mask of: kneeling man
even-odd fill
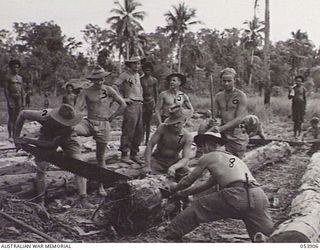
[[[273,224],[268,211],[269,204],[268,199],[263,190],[253,177],[245,163],[237,157],[225,151],[218,149],[229,141],[227,139],[221,138],[220,134],[211,132],[207,132],[204,134],[197,135],[194,140],[199,150],[205,154],[199,159],[198,165],[189,175],[184,177],[178,184],[173,184],[172,191],[176,191],[175,196],[184,197],[205,191],[218,183],[221,188],[219,191],[210,193],[201,197],[193,202],[189,207],[184,210],[175,218],[167,228],[166,239],[178,239],[198,227],[201,223],[205,223],[227,218],[240,219],[244,221],[249,235],[253,242],[256,233],[260,232],[266,235],[270,235],[273,231]],[[196,185],[192,185],[207,169],[210,174],[210,178],[205,182]]]
[[[164,122],[160,124],[148,143],[145,152],[145,164],[150,169],[153,174],[167,174],[178,179],[187,174],[189,170],[187,166],[191,155],[192,135],[186,130],[183,127],[190,113],[179,106],[175,106],[170,109],[169,117]],[[154,152],[151,152],[156,144],[157,146]],[[182,150],[182,157],[179,155]]]

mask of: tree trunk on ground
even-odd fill
[[[130,234],[138,234],[153,226],[157,225],[167,216],[168,216],[178,210],[177,201],[172,201],[168,202],[168,199],[164,199],[160,188],[164,189],[170,181],[164,175],[156,175],[141,179],[133,180],[120,184],[115,187],[107,198],[99,216],[94,219],[102,225],[108,227],[112,226],[119,235]]]
[[[320,153],[314,153],[304,175],[301,180],[302,185],[300,186],[298,194],[291,204],[291,210],[289,214],[289,219],[279,225],[279,226],[271,236],[268,242],[282,242],[286,243],[293,242],[319,242],[320,228],[320,185],[319,181],[320,177]]]
[[[242,160],[246,163],[249,169],[253,172],[266,165],[267,164],[274,163],[286,158],[291,154],[291,149],[288,143],[282,142],[273,142],[271,143],[266,145],[262,147],[257,148],[251,151],[247,152]]]

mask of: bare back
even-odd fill
[[[199,163],[199,167],[203,167],[208,170],[215,179],[215,182],[223,187],[233,182],[238,181],[246,181],[246,173],[249,181],[255,181],[255,180],[247,166],[242,160],[235,156],[231,154],[227,153],[223,151],[213,151],[213,152],[206,154],[200,158]]]

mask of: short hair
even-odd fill
[[[302,81],[303,83],[305,79],[304,78],[302,75],[298,75],[296,76],[295,76],[294,80],[296,80],[300,78]]]
[[[142,70],[149,69],[152,71],[153,71],[153,64],[151,62],[147,62],[142,65]]]
[[[21,62],[17,59],[13,59],[8,62],[10,63],[8,63],[10,68],[11,68],[15,65],[19,65],[17,66],[21,67]]]

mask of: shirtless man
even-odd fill
[[[169,110],[171,106],[179,105],[185,108],[190,109],[192,113],[193,112],[193,108],[188,96],[186,94],[179,90],[180,86],[182,86],[186,83],[186,79],[185,75],[178,73],[174,73],[167,76],[166,79],[169,84],[169,89],[160,93],[158,103],[157,101],[156,109],[155,109],[158,122],[159,122],[159,124],[169,117]]]
[[[9,68],[10,72],[5,76],[4,88],[4,92],[7,102],[9,120],[7,125],[8,129],[9,139],[14,138],[14,129],[17,118],[20,111],[24,105],[24,97],[23,82],[22,77],[18,74],[21,66],[20,60],[10,60],[9,63]]]
[[[177,181],[183,176],[187,174],[190,169],[187,167],[191,153],[192,135],[186,130],[183,127],[189,115],[186,110],[185,110],[179,106],[176,106],[171,108],[168,118],[161,124],[160,124],[147,145],[145,152],[145,163],[149,170],[150,168],[152,174],[167,174],[172,177],[175,177]],[[153,153],[152,151],[155,145],[157,145],[157,147]],[[182,150],[182,157],[178,156]]]
[[[204,134],[197,135],[194,139],[198,149],[205,154],[199,160],[198,164],[190,174],[182,179],[178,184],[173,183],[171,190],[176,192],[174,196],[182,198],[202,192],[210,189],[219,183],[221,190],[216,192],[213,191],[205,195],[194,201],[174,219],[168,227],[165,236],[167,239],[176,240],[195,229],[201,224],[228,218],[239,219],[243,220],[251,240],[254,241],[254,237],[257,233],[269,235],[273,232],[273,224],[268,211],[269,203],[268,199],[261,187],[256,181],[243,161],[227,152],[220,149],[223,144],[228,143],[228,139],[222,139],[219,133],[207,132]],[[210,178],[205,182],[192,185],[207,170],[210,174]]]
[[[141,67],[141,61],[142,59],[138,56],[134,56],[124,62],[127,67],[127,70],[119,75],[115,82],[115,84],[119,90],[123,97],[127,105],[123,117],[122,130],[120,150],[121,152],[121,160],[126,163],[131,164],[135,162],[139,164],[143,163],[139,157],[138,158],[139,147],[143,139],[143,121],[142,117],[143,111],[143,91],[140,79],[139,71]],[[130,150],[130,159],[128,154]]]
[[[82,115],[74,110],[72,106],[63,103],[58,109],[47,109],[39,111],[37,110],[25,110],[21,111],[16,122],[15,133],[15,140],[16,148],[19,148],[21,144],[31,144],[50,150],[55,151],[60,146],[65,154],[70,157],[81,160],[81,147],[76,138],[76,134],[74,131],[74,126],[82,120]],[[49,164],[41,159],[35,158],[36,166],[36,179],[37,201],[42,205],[44,205],[45,197],[45,180],[46,170]],[[26,120],[39,122],[41,124],[39,140],[23,137],[19,138],[21,131]],[[88,203],[87,196],[86,179],[76,175],[76,180],[80,197],[80,205],[84,208],[93,208],[92,204]]]
[[[292,119],[294,123],[294,127],[293,128],[294,132],[294,136],[296,139],[298,135],[300,137],[302,124],[303,122],[306,109],[307,98],[306,95],[306,88],[302,85],[304,81],[304,77],[299,75],[295,77],[295,84],[290,90],[288,97],[290,99],[292,99]]]
[[[148,63],[143,64],[142,68],[144,73],[144,76],[140,79],[141,81],[142,86],[143,90],[143,119],[144,129],[146,136],[146,144],[148,143],[150,134],[150,129],[152,116],[158,96],[159,89],[158,88],[158,80],[154,77],[151,75],[153,71],[153,66],[151,63],[147,62]]]
[[[98,165],[105,168],[105,154],[110,131],[110,124],[115,117],[121,115],[126,106],[125,102],[121,97],[112,87],[104,85],[104,78],[110,74],[109,72],[105,72],[100,66],[94,68],[91,74],[86,78],[92,81],[93,85],[87,89],[83,90],[78,97],[76,107],[79,110],[83,110],[85,105],[87,108],[87,117],[79,124],[75,128],[76,133],[80,136],[92,136],[96,142],[96,157]],[[114,113],[110,114],[111,108],[111,103],[114,101],[120,105]],[[102,184],[99,187],[99,194],[105,197],[106,193]]]
[[[71,83],[67,83],[65,87],[66,89],[66,93],[63,97],[62,99],[62,103],[68,104],[72,106],[75,106],[76,104],[77,96],[73,93],[74,89],[74,87]]]
[[[238,156],[241,159],[246,151],[246,149],[249,139],[247,134],[242,132],[241,128],[239,126],[242,120],[247,113],[247,97],[245,93],[238,89],[234,87],[235,81],[235,77],[236,73],[234,69],[230,68],[226,68],[221,72],[220,76],[222,80],[224,90],[218,93],[215,98],[217,112],[221,117],[221,126],[214,126],[208,130],[213,132],[220,133],[224,137],[228,138],[230,142],[225,145],[226,150],[234,155]]]

